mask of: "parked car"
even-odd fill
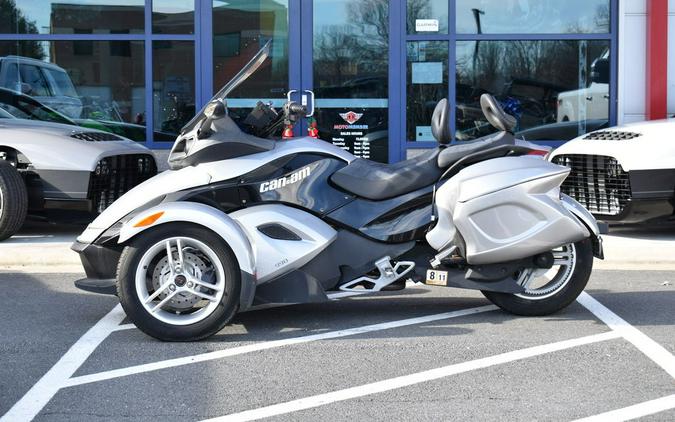
[[[72,119],[44,105],[32,97],[6,89],[0,87],[0,109],[3,109],[18,118],[81,126],[117,134],[135,141],[143,142],[146,138],[146,130],[145,126],[120,121],[116,121],[95,119]],[[175,135],[165,132],[155,131],[153,137],[155,141],[172,142],[175,140]]]
[[[8,238],[20,229],[28,214],[52,218],[66,215],[70,218],[79,215],[89,219],[101,212],[124,193],[157,173],[156,162],[150,150],[135,142],[111,133],[62,124],[27,120],[15,118],[4,110],[0,110],[0,240]]]
[[[82,102],[70,78],[64,69],[54,64],[31,58],[19,56],[5,56],[0,58],[0,86],[31,96],[54,109],[71,118],[79,118],[82,112]]]
[[[550,157],[554,163],[571,167],[571,173],[562,186],[562,191],[576,199],[599,219],[612,223],[675,222],[675,133],[675,119],[637,123],[595,131],[577,138],[554,150]]]

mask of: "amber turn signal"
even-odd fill
[[[143,219],[134,225],[134,227],[138,228],[139,227],[145,227],[153,224],[164,214],[163,210],[162,212],[158,212],[151,215]]]

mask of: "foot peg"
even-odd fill
[[[400,279],[414,269],[415,263],[411,261],[399,261],[393,267],[391,263],[391,258],[387,256],[375,262],[380,277],[375,278],[373,277],[363,276],[344,284],[339,287],[341,291],[379,291]]]

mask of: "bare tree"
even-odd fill
[[[16,6],[15,0],[0,0],[0,32],[6,33],[39,34],[36,23],[26,18],[20,10]],[[0,56],[11,55],[20,55],[35,58],[41,60],[45,58],[45,52],[40,41],[24,40],[21,41],[10,41],[0,42]]]

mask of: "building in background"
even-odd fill
[[[271,60],[233,93],[227,104],[231,115],[241,120],[260,99],[280,106],[291,89],[293,98],[314,109],[320,137],[348,149],[358,155],[381,161],[397,161],[419,149],[435,146],[428,123],[436,101],[448,96],[452,105],[452,129],[457,142],[473,139],[493,130],[482,117],[478,101],[481,93],[491,92],[518,121],[518,131],[528,139],[555,145],[597,128],[647,118],[649,101],[658,101],[646,80],[649,60],[668,61],[675,53],[659,58],[646,52],[648,36],[669,40],[668,26],[647,25],[651,13],[667,13],[668,0],[181,0],[0,0],[0,85],[32,95],[76,118],[113,121],[142,126],[135,139],[155,149],[166,149],[185,122],[269,40],[274,40]],[[675,113],[675,89],[662,88],[669,93],[666,112]],[[307,131],[307,121],[296,127],[296,134]],[[27,58],[55,64],[51,69]]]

